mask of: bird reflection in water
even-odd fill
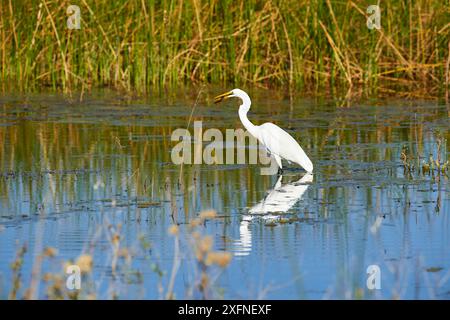
[[[279,177],[273,189],[258,203],[249,209],[248,214],[244,215],[240,225],[239,231],[240,237],[235,243],[235,256],[245,256],[250,253],[252,245],[252,236],[250,228],[251,221],[256,218],[264,219],[266,221],[275,221],[280,217],[280,213],[285,213],[295,205],[302,197],[313,180],[313,175],[307,172],[300,180],[290,183],[282,184],[282,176]]]

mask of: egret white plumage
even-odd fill
[[[214,102],[217,103],[229,98],[236,97],[241,99],[242,103],[239,108],[239,116],[242,123],[247,130],[252,135],[269,151],[276,161],[280,169],[282,170],[282,158],[290,162],[296,163],[305,169],[307,172],[312,173],[313,169],[313,164],[309,158],[294,138],[284,130],[275,124],[268,122],[258,126],[251,123],[248,118],[247,115],[251,105],[251,100],[247,93],[240,89],[234,89],[214,98]]]

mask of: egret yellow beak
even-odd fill
[[[232,97],[233,93],[234,92],[230,91],[228,92],[227,92],[223,94],[219,95],[214,98],[214,103],[216,103],[216,104],[222,101],[231,97]]]

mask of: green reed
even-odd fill
[[[366,25],[367,16],[366,9],[373,1],[340,1],[322,0],[296,1],[193,0],[131,1],[57,1],[53,0],[25,1],[0,0],[0,78],[3,88],[14,85],[24,90],[46,86],[56,88],[88,90],[92,87],[108,86],[120,89],[144,91],[148,88],[189,83],[207,83],[240,85],[251,84],[264,87],[289,86],[309,91],[322,91],[337,88],[353,89],[361,86],[369,92],[389,92],[393,88],[409,88],[399,92],[406,96],[420,97],[442,95],[449,87],[449,72],[450,4],[449,0],[387,1],[381,3],[381,30],[369,30]],[[75,3],[81,9],[81,30],[67,29],[67,8]]]

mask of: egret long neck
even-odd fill
[[[249,132],[251,135],[258,139],[259,139],[258,133],[257,126],[256,126],[250,122],[247,116],[247,112],[249,111],[250,107],[250,105],[246,105],[245,103],[241,105],[238,112],[239,113],[239,117],[241,121],[244,126]]]

